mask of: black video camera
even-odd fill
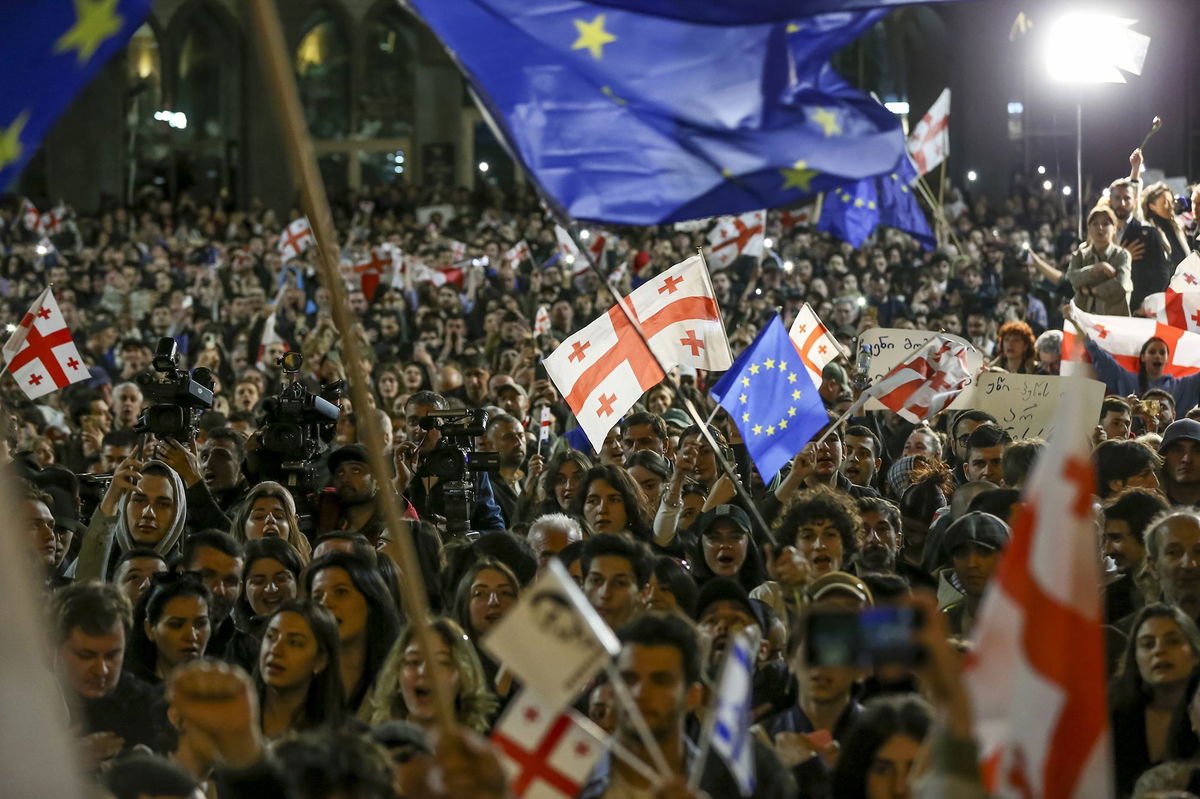
[[[446,521],[446,534],[451,537],[465,536],[472,537],[470,518],[475,499],[473,473],[487,472],[500,466],[498,453],[477,451],[474,447],[474,439],[484,433],[488,417],[487,411],[478,409],[471,411],[435,411],[419,421],[421,426],[426,431],[437,429],[442,434],[435,448],[422,460],[417,473],[419,477],[438,477],[443,500],[443,511]]]
[[[190,373],[178,368],[179,355],[176,341],[170,337],[162,337],[157,344],[152,361],[154,373],[139,373],[135,378],[148,404],[139,416],[134,431],[140,433],[147,433],[163,440],[189,441],[197,435],[199,415],[213,406],[213,376],[208,368],[198,367]]]
[[[262,447],[278,457],[285,471],[304,467],[316,460],[335,434],[340,408],[338,404],[345,386],[344,381],[339,381],[323,388],[320,395],[309,392],[299,380],[294,379],[275,397],[266,398],[262,404],[264,417],[260,432]],[[299,370],[303,359],[299,352],[290,352],[281,357],[278,362],[285,374],[295,376]]]

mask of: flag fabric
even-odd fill
[[[48,235],[55,235],[61,232],[66,219],[67,213],[65,205],[61,202],[56,205],[48,212],[41,215],[40,231]]]
[[[965,662],[965,682],[971,701],[988,793],[995,796],[1032,796],[1054,799],[1113,797],[1111,746],[1106,694],[1106,668],[1092,499],[1096,488],[1089,443],[1094,417],[1083,412],[1082,391],[1067,391],[1060,399],[1047,449],[1037,462],[1012,523],[1013,536],[982,603],[974,630],[975,646]]]
[[[1152,319],[1088,314],[1075,308],[1072,313],[1074,320],[1096,345],[1107,352],[1125,369],[1136,374],[1140,369],[1139,354],[1146,341],[1153,337],[1161,338],[1167,345],[1169,358],[1164,367],[1164,374],[1182,377],[1200,372],[1200,334],[1184,330]],[[1083,348],[1077,344],[1077,333],[1069,321],[1064,321],[1062,359],[1060,373],[1064,375],[1076,373],[1080,363],[1089,361]]]
[[[548,311],[545,306],[539,306],[536,311],[533,330],[535,335],[541,335],[549,332],[551,328],[550,316]]]
[[[711,746],[713,751],[724,760],[736,782],[742,796],[753,795],[756,782],[753,741],[750,731],[750,710],[752,702],[752,683],[757,644],[753,635],[745,629],[734,636],[727,650],[715,693],[714,722],[712,729]],[[777,318],[776,323],[782,336],[784,328]]]
[[[750,456],[764,481],[768,484],[778,471],[830,420],[817,389],[805,376],[799,353],[779,318],[775,316],[712,389],[711,393],[728,412],[741,433]]]
[[[728,217],[721,220],[708,235],[709,247],[709,261],[714,269],[726,268],[743,255],[751,257],[762,258],[764,251],[764,233],[765,211],[759,210],[733,217]]]
[[[706,0],[700,3],[693,0],[593,0],[595,5],[638,11],[645,14],[714,25],[753,24],[787,21],[803,16],[872,9],[902,7],[926,0],[804,0],[800,2],[793,0]],[[957,0],[930,0],[934,2],[953,2]]]
[[[352,287],[361,290],[369,301],[373,300],[382,278],[394,268],[393,246],[386,244],[380,247],[369,249],[361,259],[353,264],[352,272],[358,283]]]
[[[307,217],[301,217],[288,224],[281,234],[278,245],[278,251],[284,263],[302,254],[315,240],[314,235]]]
[[[550,440],[551,433],[553,429],[554,417],[549,405],[543,405],[541,411],[539,423],[539,433],[538,438],[539,448]]]
[[[908,233],[926,249],[931,251],[936,245],[936,238],[910,186],[916,179],[916,172],[907,155],[902,155],[895,169],[887,174],[855,183],[828,193],[817,228],[858,247],[880,226],[892,227]]]
[[[515,245],[504,253],[503,258],[508,265],[514,268],[518,267],[524,260],[531,258],[531,251],[526,241],[522,239]]]
[[[481,645],[486,652],[508,667],[511,673],[551,709],[564,709],[620,649],[620,642],[591,604],[562,564],[554,560],[502,619],[495,624],[481,640]]]
[[[557,248],[557,252],[561,261],[571,268],[573,274],[577,274],[587,269],[587,260],[582,254],[578,246],[568,232],[558,224],[554,226]]]
[[[21,213],[22,222],[26,229],[32,232],[38,233],[42,232],[42,216],[34,204],[26,198],[22,200]]]
[[[886,11],[842,13],[768,24],[711,25],[639,13],[636,5],[620,9],[594,3],[550,0],[411,0],[409,4],[438,37],[461,66],[490,122],[549,198],[572,218],[627,224],[648,225],[790,205],[835,186],[891,171],[904,146],[899,118],[857,88],[829,81],[831,56],[876,23]]]
[[[58,118],[75,96],[113,55],[121,51],[127,41],[146,19],[153,0],[106,0],[102,2],[78,0],[43,0],[39,2],[9,2],[4,4],[3,24],[0,28],[0,52],[4,53],[5,75],[0,92],[0,193],[13,183]]]
[[[938,335],[932,338],[908,360],[897,365],[869,389],[866,393],[906,420],[917,423],[928,419],[948,406],[971,381],[973,375],[968,362],[968,344]]]
[[[90,374],[82,359],[51,290],[48,286],[34,302],[1,350],[6,360],[5,369],[12,375],[27,397],[35,399],[77,382],[88,379]]]
[[[807,301],[801,308],[793,321],[789,334],[798,351],[809,377],[814,385],[818,387],[822,384],[822,372],[825,366],[839,356],[847,356],[846,352],[830,333]]]
[[[814,217],[814,205],[806,205],[799,208],[781,211],[779,220],[781,228],[785,231],[790,230],[798,226],[811,224]]]
[[[1165,292],[1160,292],[1148,295],[1143,300],[1143,311],[1148,316],[1169,325],[1193,332],[1200,332],[1200,253],[1192,252],[1178,265]]]
[[[456,240],[450,240],[449,245],[453,260],[456,262],[463,260],[466,256],[467,252],[467,246],[464,242]]]
[[[908,139],[908,150],[914,161],[919,175],[923,176],[941,164],[949,155],[949,123],[951,99],[951,91],[947,87],[913,129]]]
[[[666,376],[663,370],[678,366],[715,371],[726,371],[733,361],[709,276],[702,259],[696,255],[651,278],[622,300],[645,334],[649,347],[643,342],[620,307],[616,306],[567,339],[543,361],[549,374],[597,452],[609,430],[642,395]]]
[[[605,750],[606,734],[595,724],[572,708],[563,710],[545,705],[531,690],[523,689],[503,712],[491,736],[506,774],[512,795],[520,799],[573,799],[580,793],[591,771]]]

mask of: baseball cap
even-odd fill
[[[331,476],[341,464],[349,462],[369,463],[365,447],[359,444],[349,444],[333,451],[328,458],[328,466]]]
[[[681,430],[685,429],[690,426],[692,422],[686,411],[678,408],[670,408],[664,412],[662,416],[664,423],[671,427],[675,427]]]
[[[1165,430],[1157,452],[1161,455],[1173,443],[1178,440],[1189,440],[1200,442],[1200,421],[1184,418],[1172,422]]]
[[[972,511],[955,520],[946,531],[943,541],[943,551],[950,556],[959,548],[968,544],[973,544],[997,551],[1002,550],[1010,541],[1010,531],[1008,525],[998,517],[981,511]]]
[[[849,379],[845,371],[841,365],[835,362],[830,362],[823,367],[821,375],[823,380],[834,380],[844,386],[849,386]]]
[[[697,534],[703,536],[714,523],[722,519],[729,519],[745,534],[750,535],[752,531],[749,517],[743,509],[731,504],[721,504],[701,514],[697,521]]]
[[[737,581],[732,578],[724,577],[713,577],[704,584],[700,591],[696,607],[696,618],[701,620],[707,608],[719,601],[729,601],[738,604],[752,616],[762,632],[766,630],[765,619],[761,608],[752,600],[744,587]]]
[[[874,604],[873,596],[870,590],[862,580],[856,576],[847,572],[835,571],[821,577],[809,584],[805,590],[805,594],[810,602],[817,602],[838,595],[848,596],[870,605]]]
[[[528,396],[526,389],[519,383],[514,382],[504,384],[498,387],[495,392],[498,398],[503,393],[507,391],[513,391],[523,396]]]

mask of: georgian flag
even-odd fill
[[[53,392],[68,385],[88,379],[90,374],[82,359],[50,288],[48,286],[35,301],[1,350],[6,360],[6,369],[29,398],[34,399]]]
[[[828,363],[846,354],[843,348],[829,332],[807,301],[798,312],[789,332],[789,336],[799,351],[807,372],[814,385],[819,387],[823,381],[821,372]]]
[[[1075,321],[1095,344],[1110,354],[1117,363],[1130,372],[1137,373],[1139,369],[1139,354],[1146,341],[1153,337],[1159,337],[1167,344],[1169,359],[1164,368],[1165,374],[1182,377],[1200,372],[1200,333],[1191,332],[1152,319],[1088,314],[1075,308],[1072,314]],[[1063,321],[1063,354],[1060,373],[1064,375],[1075,373],[1080,363],[1087,360],[1086,352],[1076,344],[1077,333],[1069,321]]]
[[[623,299],[625,305],[638,322],[650,345],[646,346],[620,307],[616,306],[567,339],[544,361],[549,375],[569,405],[595,450],[599,451],[607,433],[641,396],[665,377],[664,369],[681,366],[712,371],[727,371],[733,361],[710,279],[702,258],[698,254],[649,279]]]
[[[942,163],[949,155],[949,124],[951,92],[947,87],[913,129],[907,144],[908,150],[915,164],[919,177],[924,175]]]
[[[491,736],[507,776],[512,794],[520,799],[574,799],[582,789],[591,771],[605,749],[606,734],[597,726],[570,707],[561,712],[539,701],[532,691],[524,689],[506,709]]]
[[[588,268],[589,260],[582,253],[568,232],[560,226],[556,224],[555,231],[558,252],[561,260],[571,268],[573,276],[581,274]],[[601,233],[596,233],[588,249],[594,261],[599,265],[603,265],[603,257],[607,244],[607,237]]]
[[[395,265],[394,248],[392,244],[385,244],[380,247],[369,249],[363,257],[353,264],[352,271],[355,279],[351,281],[351,288],[361,290],[369,301],[373,300],[381,280],[393,270]]]
[[[968,360],[968,344],[938,335],[932,338],[908,360],[896,366],[865,393],[908,421],[918,423],[928,419],[951,404],[961,391],[970,383],[973,376]]]
[[[306,250],[315,239],[307,217],[301,217],[291,222],[281,234],[278,245],[278,251],[284,263],[298,256]]]
[[[520,263],[527,259],[531,259],[531,251],[526,241],[522,239],[515,245],[504,253],[503,258],[508,265],[514,268],[518,267]]]
[[[1192,252],[1178,265],[1166,291],[1147,295],[1143,301],[1143,311],[1148,316],[1173,327],[1194,332],[1200,332],[1200,253]]]
[[[21,217],[23,223],[27,230],[38,233],[42,232],[42,216],[34,204],[26,198],[22,198]]]
[[[536,312],[534,323],[534,335],[541,335],[549,332],[551,328],[551,321],[549,313],[545,306],[539,306]]]
[[[708,234],[709,248],[708,258],[714,270],[726,268],[742,255],[762,258],[764,251],[765,211],[755,211],[732,217],[723,217],[716,227]]]

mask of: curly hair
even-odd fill
[[[1025,351],[1021,358],[1021,368],[1031,367],[1036,353],[1035,345],[1036,341],[1032,329],[1026,322],[1018,320],[1011,320],[1002,325],[997,332],[995,339],[1000,348],[1002,348],[1005,337],[1011,335],[1019,338],[1025,346]]]
[[[481,734],[488,730],[490,718],[498,706],[498,701],[491,689],[478,654],[463,629],[452,619],[445,617],[434,617],[430,622],[433,629],[448,647],[459,678],[459,688],[454,700],[455,714],[459,723]],[[408,720],[408,709],[404,702],[401,685],[405,651],[415,638],[415,629],[410,624],[399,635],[380,671],[374,687],[365,700],[359,718],[373,726],[392,720]]]
[[[841,535],[846,562],[857,552],[859,542],[862,538],[862,521],[857,509],[849,496],[825,486],[820,486],[799,493],[784,510],[774,524],[774,528],[789,545],[794,543],[801,525],[816,519],[829,521]]]

